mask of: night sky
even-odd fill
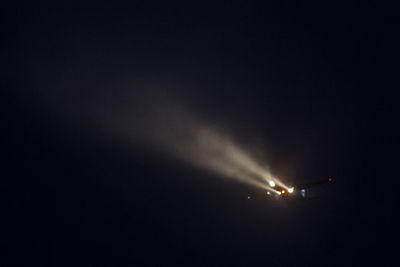
[[[396,128],[397,124],[395,91],[398,87],[398,27],[393,6],[372,3],[346,4],[276,2],[260,4],[236,1],[194,4],[152,3],[145,1],[93,1],[61,4],[56,1],[8,1],[3,9],[2,91],[4,159],[2,200],[4,225],[2,239],[5,265],[52,266],[198,265],[251,266],[372,266],[395,265],[397,193]],[[292,184],[334,177],[330,195],[307,201],[287,201],[247,200],[247,196],[254,188],[176,157],[156,141],[187,130],[188,122],[199,122],[227,133],[241,147],[268,165],[271,173]]]

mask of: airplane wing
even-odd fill
[[[305,183],[297,184],[293,187],[301,189],[306,189],[318,186],[325,184],[332,183],[333,181],[333,179],[331,178],[326,178],[328,179],[324,179],[311,182]]]
[[[327,193],[328,187],[327,189],[328,184],[334,183],[332,178],[326,178],[328,179],[324,179],[306,183],[296,185],[296,187],[299,191],[301,196],[304,198],[315,198],[319,196],[324,195]]]

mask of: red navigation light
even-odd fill
[[[328,181],[331,182],[332,182],[332,178],[329,178]]]
[[[285,194],[286,192],[286,190],[282,189],[281,192],[281,194]]]

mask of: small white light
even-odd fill
[[[294,189],[293,187],[291,188],[289,188],[288,191],[289,193],[293,193]]]
[[[275,187],[275,182],[273,181],[269,181],[269,184],[271,187]]]
[[[278,191],[277,194],[280,195],[281,195],[281,192]]]
[[[270,195],[270,192],[268,190],[267,195]]]

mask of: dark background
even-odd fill
[[[359,4],[297,3],[288,2],[257,4],[235,1],[218,4],[180,4],[133,1],[126,3],[109,3],[101,1],[62,4],[54,2],[10,2],[5,4],[2,72],[5,95],[2,99],[4,142],[3,194],[5,234],[1,237],[6,264],[107,266],[134,265],[186,265],[357,266],[394,264],[396,221],[396,133],[395,90],[398,86],[397,63],[398,47],[396,9],[389,5],[364,2]],[[244,144],[265,147],[271,171],[286,181],[294,183],[333,176],[332,196],[305,202],[285,202],[247,201],[248,186],[224,179],[171,158],[146,147],[128,145],[124,138],[113,140],[105,138],[100,125],[92,124],[97,110],[107,111],[112,121],[121,113],[115,112],[128,95],[138,98],[147,92],[149,84],[153,86],[152,95],[175,95],[198,116],[227,130]]]

